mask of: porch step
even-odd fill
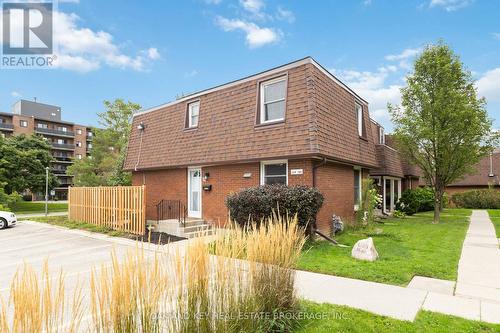
[[[214,234],[214,229],[211,225],[207,223],[202,219],[187,219],[184,225],[175,220],[166,220],[157,222],[155,221],[150,221],[150,225],[154,228],[154,231],[163,232],[174,236],[186,238],[192,238],[202,236],[210,235]]]

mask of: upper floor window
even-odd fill
[[[381,144],[385,144],[385,136],[384,129],[381,127],[379,127],[379,143]]]
[[[79,161],[80,160],[82,159],[82,154],[77,154],[76,157]]]
[[[38,123],[37,126],[37,128],[46,129],[48,128],[48,125],[44,123]]]
[[[188,128],[193,128],[198,126],[200,101],[196,101],[188,104]]]
[[[90,137],[94,136],[93,135],[93,133],[91,132],[87,132],[87,136]]]
[[[357,125],[358,135],[360,136],[364,136],[363,129],[364,131],[363,120],[363,109],[361,105],[357,103],[355,104],[356,112]]]
[[[260,83],[260,123],[266,123],[284,120],[285,113],[286,97],[286,78],[284,77],[279,78]]]
[[[62,126],[59,126],[58,129],[60,131],[67,132],[67,128]]]
[[[76,141],[76,147],[82,147],[82,145],[81,141]]]
[[[28,127],[28,122],[25,120],[20,120],[20,127]]]
[[[265,162],[261,162],[261,185],[265,185],[280,184],[287,185],[287,161],[267,161]]]
[[[82,134],[82,130],[78,128],[76,131],[77,134],[80,135]]]

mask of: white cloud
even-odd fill
[[[213,4],[217,5],[221,3],[223,1],[221,0],[204,0],[205,2],[205,3],[209,4]]]
[[[295,20],[295,16],[293,12],[284,8],[278,5],[276,17],[279,20],[286,21],[290,23],[293,23]]]
[[[260,27],[254,23],[238,19],[228,19],[220,16],[216,18],[216,23],[225,31],[231,31],[240,30],[246,33],[246,41],[247,45],[251,48],[257,48],[265,45],[274,43],[280,40],[282,33],[278,30],[271,28]]]
[[[260,0],[240,0],[240,3],[244,9],[254,14],[257,14],[261,12],[261,11],[265,6],[265,5],[264,1]]]
[[[408,69],[411,67],[409,62],[411,58],[413,58],[421,52],[421,48],[407,48],[400,53],[398,54],[393,54],[385,56],[385,59],[389,61],[397,61],[399,62],[399,66],[404,69]]]
[[[54,14],[54,40],[60,46],[55,52],[56,58],[53,63],[54,67],[81,72],[88,72],[98,69],[104,65],[124,69],[130,69],[140,71],[146,70],[151,61],[159,59],[160,55],[156,48],[152,48],[138,51],[136,56],[131,56],[123,53],[120,47],[114,42],[113,37],[110,33],[103,31],[94,31],[88,28],[81,26],[81,19],[76,14],[57,11]],[[0,16],[0,27],[2,22]],[[2,42],[0,33],[0,43]]]
[[[22,94],[16,91],[12,91],[11,94],[11,96],[15,98],[19,98],[22,97]]]
[[[500,33],[492,33],[493,38],[497,40],[500,40]]]
[[[148,57],[153,60],[156,60],[160,58],[161,57],[159,52],[158,52],[157,48],[149,48],[147,51]]]
[[[364,0],[363,3],[363,5],[368,6],[372,4],[372,0]]]
[[[434,7],[441,7],[445,9],[445,10],[449,12],[457,10],[466,7],[471,4],[474,0],[431,0],[429,5],[431,8]]]
[[[476,83],[478,90],[478,95],[485,97],[489,101],[500,101],[500,67],[486,72]]]

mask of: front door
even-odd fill
[[[202,187],[201,174],[201,168],[189,168],[188,171],[188,216],[190,217],[201,218],[201,191]]]

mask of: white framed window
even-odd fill
[[[67,132],[67,128],[62,126],[59,126],[58,129],[60,131]]]
[[[57,144],[66,144],[66,141],[63,139],[57,139]]]
[[[276,160],[272,161],[261,161],[261,185],[266,185],[279,184],[288,185],[288,165],[287,160]]]
[[[92,144],[90,143],[88,143],[87,146],[90,150],[92,148]]]
[[[76,132],[79,136],[80,135],[82,134],[82,130],[81,129],[77,129]]]
[[[37,126],[37,128],[46,129],[48,128],[48,125],[44,123],[38,123]]]
[[[200,102],[196,101],[188,104],[188,128],[193,128],[198,126]]]
[[[90,137],[94,136],[93,135],[93,133],[91,132],[87,132],[87,136]]]
[[[286,77],[282,77],[260,83],[260,123],[269,123],[284,120],[286,103]]]
[[[362,174],[361,169],[356,167],[355,169],[354,167],[354,208],[355,210],[359,209],[359,205],[361,201],[362,191]]]
[[[20,120],[20,127],[28,127],[28,122],[25,120]]]
[[[76,147],[82,147],[82,145],[81,141],[76,141]]]
[[[82,159],[82,154],[77,154],[76,157],[79,161],[80,160]]]
[[[379,129],[379,143],[381,144],[385,144],[385,136],[384,129],[385,128],[381,127]]]
[[[356,111],[357,127],[359,136],[363,136],[363,110],[361,105],[357,103],[355,105]]]

